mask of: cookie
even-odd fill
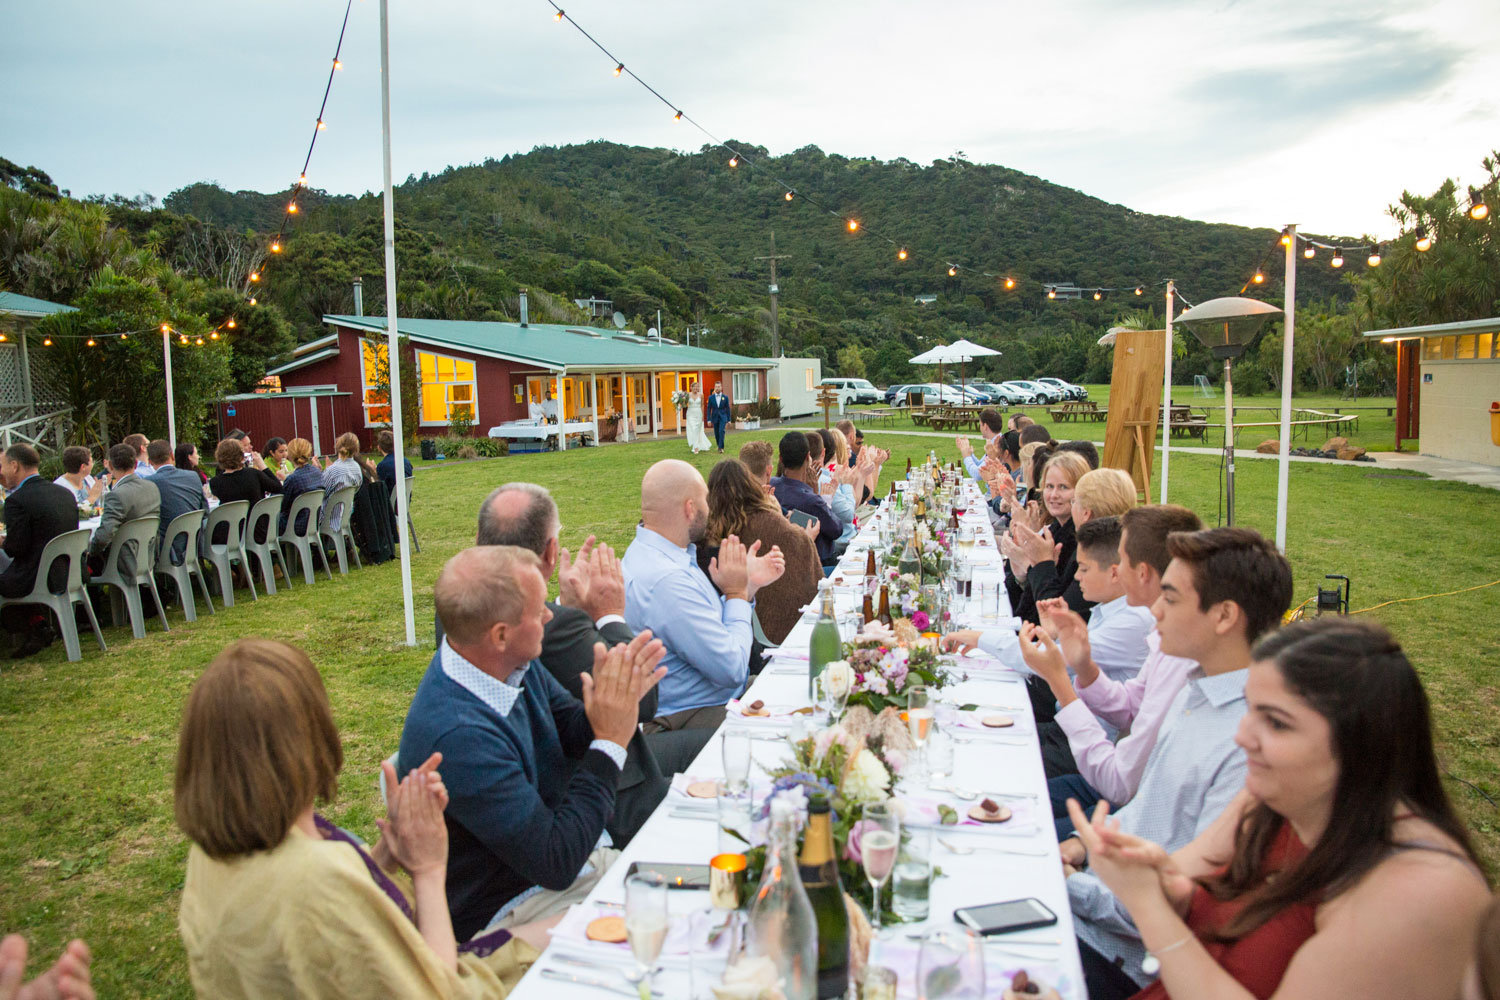
[[[688,796],[698,798],[716,798],[718,793],[716,781],[696,781],[687,785],[685,792]]]
[[[586,928],[586,936],[589,940],[607,943],[621,943],[627,940],[625,918],[618,916],[604,916],[591,921]]]
[[[1015,721],[1011,716],[996,714],[983,717],[981,721],[982,725],[988,728],[1006,728],[1014,725]]]
[[[975,805],[968,810],[968,817],[980,823],[1000,823],[1009,820],[1012,816],[1011,810],[1004,806],[998,806],[994,812],[987,811],[982,805]]]

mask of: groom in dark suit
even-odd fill
[[[635,634],[624,621],[624,583],[617,559],[607,546],[593,547],[593,538],[587,540],[574,561],[559,546],[560,522],[555,502],[545,488],[531,483],[509,483],[494,490],[479,508],[477,545],[514,545],[538,554],[545,580],[557,570],[561,601],[546,603],[553,616],[544,627],[540,662],[554,678],[576,698],[581,698],[581,674],[592,671],[595,642],[609,647],[632,640]],[[686,770],[712,734],[712,730],[644,735],[638,731],[627,746],[627,760],[619,775],[614,813],[606,827],[617,850],[625,846],[666,795],[672,774]],[[657,715],[658,699],[654,686],[640,701],[639,722],[647,722]],[[442,623],[435,618],[437,643],[442,644],[444,633]]]
[[[722,382],[716,382],[714,391],[708,399],[706,415],[713,427],[718,451],[720,455],[724,453],[726,427],[731,420],[730,403],[722,388]]]

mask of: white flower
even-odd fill
[[[890,774],[875,754],[867,749],[863,749],[854,759],[842,784],[842,790],[845,798],[858,803],[884,801],[887,797],[887,790],[890,784]]]
[[[824,695],[835,699],[846,696],[853,684],[853,673],[847,661],[843,660],[838,660],[825,663],[820,679]]]

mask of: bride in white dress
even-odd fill
[[[702,394],[695,382],[689,393],[689,401],[685,419],[687,438],[692,454],[710,451],[711,443],[704,426],[704,415]]]

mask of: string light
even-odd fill
[[[1427,252],[1432,246],[1432,239],[1428,234],[1425,226],[1418,225],[1415,231],[1416,237],[1415,248],[1420,252]]]
[[[1331,266],[1334,268],[1342,268],[1344,263],[1344,259],[1341,247],[1335,249],[1334,255],[1330,262]]]
[[[907,259],[908,255],[908,251],[904,248],[900,248],[897,254],[898,259],[903,261]]]
[[[1369,255],[1367,259],[1368,266],[1372,267],[1376,267],[1380,265],[1382,259],[1378,245],[1372,245],[1369,249]]]
[[[1471,219],[1478,221],[1484,220],[1488,215],[1489,209],[1483,198],[1482,194],[1471,186],[1469,190],[1471,205],[1468,213]]]

